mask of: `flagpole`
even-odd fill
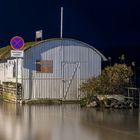
[[[63,7],[61,7],[61,25],[60,34],[60,38],[63,38]]]

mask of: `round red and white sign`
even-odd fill
[[[23,38],[20,37],[20,36],[16,36],[12,38],[10,42],[11,47],[16,50],[20,50],[23,49],[24,45],[24,41]]]

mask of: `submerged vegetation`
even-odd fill
[[[109,66],[104,69],[101,74],[101,75],[96,78],[94,77],[89,79],[81,85],[81,86],[80,90],[84,93],[86,97],[98,94],[106,95],[107,94],[122,94],[124,89],[124,87],[128,86],[130,83],[130,79],[133,74],[131,68],[124,64],[116,64],[113,66]]]
[[[93,77],[89,79],[81,85],[80,90],[84,93],[84,97],[81,101],[81,106],[85,106],[89,104],[94,100],[96,101],[95,105],[99,104],[102,104],[98,98],[97,100],[97,96],[102,96],[103,100],[107,100],[107,95],[123,95],[125,91],[125,87],[129,86],[131,82],[130,81],[131,78],[133,74],[131,67],[129,67],[125,64],[116,64],[113,66],[108,66],[102,71],[101,75],[97,77]]]

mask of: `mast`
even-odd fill
[[[63,7],[61,7],[61,21],[60,34],[60,38],[63,38]]]

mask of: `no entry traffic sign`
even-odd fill
[[[23,38],[19,37],[20,36],[16,36],[12,38],[10,42],[11,47],[16,50],[20,50],[23,49],[24,45],[24,41]]]

